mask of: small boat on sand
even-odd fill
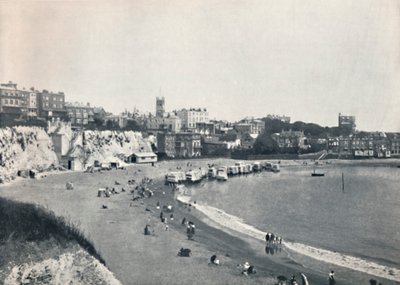
[[[325,175],[324,173],[316,173],[315,170],[315,166],[314,168],[314,172],[312,173],[311,174],[312,177],[321,177]]]
[[[191,182],[193,183],[198,182],[202,180],[202,172],[200,170],[196,171],[193,170],[186,172],[186,181]]]
[[[272,164],[272,168],[271,171],[275,173],[276,173],[280,172],[280,168],[279,164]]]
[[[239,174],[239,167],[237,166],[229,166],[227,172],[228,175],[235,175]]]
[[[253,171],[256,172],[260,172],[262,169],[262,167],[260,162],[254,162],[252,166],[253,166]]]
[[[178,183],[182,182],[186,180],[186,176],[184,172],[171,172],[166,175],[166,181],[170,183]]]
[[[221,167],[219,169],[218,167],[216,178],[218,179],[216,180],[224,181],[228,180],[227,169],[226,167]]]
[[[216,178],[217,171],[215,167],[210,167],[208,170],[208,177],[211,178]]]

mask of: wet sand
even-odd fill
[[[66,216],[80,227],[99,250],[110,269],[123,284],[275,284],[276,276],[281,275],[288,277],[295,273],[300,280],[299,272],[305,272],[311,284],[327,284],[327,273],[305,268],[295,262],[286,255],[272,256],[265,254],[265,243],[242,234],[222,228],[194,209],[189,212],[187,207],[175,200],[175,196],[169,187],[164,185],[164,175],[179,166],[183,169],[191,168],[206,167],[210,160],[191,160],[192,167],[187,167],[188,161],[159,162],[155,168],[149,165],[131,166],[126,170],[115,170],[107,172],[90,174],[82,173],[68,173],[57,175],[51,175],[41,180],[22,180],[10,185],[0,187],[1,196],[23,201],[41,204],[59,215]],[[127,185],[129,179],[141,180],[145,176],[154,180],[149,186],[155,193],[152,198],[133,201]],[[160,223],[159,210],[155,208],[158,201],[162,205],[174,205],[174,221],[170,221],[167,214],[169,230],[165,230],[165,224]],[[257,275],[245,277],[236,269],[236,265],[247,260],[257,267]],[[122,185],[128,191],[106,198],[97,198],[98,189],[106,186],[116,187],[119,192]],[[186,227],[180,225],[183,217],[196,223],[196,233],[193,241],[186,239]],[[191,248],[193,255],[190,259],[177,257],[177,252],[182,247]],[[346,273],[337,277],[339,284],[357,284],[350,281],[353,273]],[[209,257],[216,252],[222,265],[218,267],[208,266]],[[150,224],[155,229],[155,236],[143,236],[143,229],[146,224]],[[212,162],[221,165],[232,164],[232,160],[218,159]],[[65,184],[70,181],[74,182],[75,190],[66,190]],[[121,182],[121,186],[114,185],[114,181]],[[100,209],[104,203],[109,209]],[[293,162],[294,166],[301,162]],[[382,284],[392,284],[387,281]]]

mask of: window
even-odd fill
[[[8,99],[4,99],[4,104],[8,104]]]
[[[12,106],[13,102],[13,99],[10,99],[10,103]]]
[[[49,103],[45,103],[45,107],[49,107]]]
[[[18,105],[18,100],[16,99],[15,101],[15,105]]]

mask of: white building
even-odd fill
[[[179,132],[180,132],[181,128],[181,120],[178,116],[171,114],[169,114],[165,117],[150,117],[146,119],[146,127],[150,130],[166,130],[174,133]]]
[[[209,121],[208,113],[207,109],[197,108],[198,109],[192,108],[188,109],[184,109],[177,111],[176,110],[176,115],[181,119],[182,129],[185,130],[195,130],[196,128],[196,124],[199,123],[208,123]]]

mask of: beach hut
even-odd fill
[[[31,171],[27,170],[18,170],[17,175],[17,176],[25,178],[28,178],[29,176],[29,172]]]
[[[106,189],[103,188],[99,188],[98,191],[98,197],[105,197],[106,195]]]
[[[77,157],[69,157],[68,160],[68,168],[69,170],[78,171],[84,170],[84,166],[80,159]]]
[[[32,170],[29,170],[29,176],[31,179],[35,179],[37,177],[38,171],[34,169],[30,169]]]
[[[144,163],[153,163],[157,162],[157,156],[155,153],[151,152],[134,152],[130,157],[129,161],[133,163],[143,164]]]
[[[116,169],[120,168],[120,162],[116,161],[111,161],[110,163],[110,167],[114,169]]]

